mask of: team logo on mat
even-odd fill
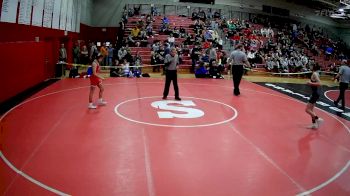
[[[119,104],[115,107],[115,113],[120,117],[130,122],[154,126],[175,127],[197,127],[212,126],[226,123],[231,121],[238,116],[236,109],[229,105],[218,101],[208,99],[192,97],[183,97],[183,101],[177,101],[169,99],[167,100],[163,100],[159,97],[142,97],[134,99],[127,100]]]
[[[176,101],[167,100],[165,101],[156,101],[152,103],[151,104],[152,107],[162,110],[157,112],[159,118],[163,119],[166,118],[198,118],[203,117],[205,113],[202,110],[194,108],[196,105],[192,100]]]

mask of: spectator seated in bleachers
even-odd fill
[[[255,64],[256,52],[254,50],[250,50],[247,55],[247,58],[249,62],[251,65]]]
[[[209,69],[209,75],[211,78],[218,79],[222,79],[224,78],[221,73],[221,69],[217,63],[216,61],[212,61],[210,66]]]
[[[131,34],[132,38],[137,39],[135,38],[139,37],[140,29],[139,30],[138,26],[136,26],[131,30]]]
[[[119,61],[123,61],[127,53],[127,51],[124,46],[123,47],[119,49],[118,54],[118,59]]]
[[[214,16],[213,17],[217,19],[221,18],[221,14],[219,12],[215,11],[214,14]]]
[[[133,59],[134,65],[135,66],[142,66],[142,57],[141,57],[139,52],[137,52],[134,57]]]
[[[130,64],[125,58],[122,65],[122,76],[125,77],[133,77],[132,73],[130,69]]]
[[[134,46],[139,47],[141,45],[140,41],[134,39],[132,35],[129,35],[127,40],[127,44],[131,46]]]
[[[185,36],[184,46],[185,45],[192,45],[194,40],[194,38],[191,34],[187,33]]]
[[[213,33],[208,30],[206,30],[204,34],[204,38],[206,41],[210,41],[213,40],[212,34]]]
[[[203,29],[205,25],[204,22],[198,19],[196,19],[194,23],[191,27],[193,27],[194,31],[195,30]]]
[[[205,51],[202,55],[200,60],[203,62],[209,63],[209,56]]]
[[[170,34],[167,40],[170,46],[170,47],[174,47],[175,43],[175,36],[174,38],[173,34]]]
[[[164,57],[168,54],[170,54],[171,48],[169,44],[170,43],[165,42],[164,45],[164,53],[162,54]],[[162,49],[161,47],[160,52]]]
[[[148,25],[155,21],[152,17],[153,16],[149,14],[147,15],[146,16],[146,25]]]
[[[134,69],[132,73],[132,77],[137,77],[138,78],[142,77],[142,73],[140,68],[135,68],[137,69]]]
[[[160,28],[160,33],[166,34],[167,35],[173,32],[172,31],[171,29],[170,29],[168,24],[162,24]]]
[[[158,66],[153,66],[153,72],[160,72],[160,64],[163,64],[164,63],[164,59],[162,55],[160,53],[152,51],[151,54],[151,65],[156,65]]]
[[[199,19],[198,12],[194,11],[192,13],[192,20],[198,20]]]
[[[147,36],[152,36],[153,38],[153,30],[152,23],[148,25],[147,24],[146,30]]]
[[[142,40],[147,40],[148,36],[147,38],[147,33],[145,29],[143,28],[140,29],[139,38]]]
[[[154,40],[154,41],[151,47],[153,49],[151,50],[157,52],[160,48],[161,44],[159,40]]]
[[[197,68],[196,67],[195,73],[195,77],[198,78],[207,78],[209,77],[209,73],[206,67],[205,66],[204,62],[201,62]]]
[[[138,51],[134,58],[133,65],[134,66],[136,67],[133,67],[132,72],[133,77],[137,77],[137,78],[141,77],[142,73],[142,68],[141,68],[143,64],[142,62],[142,58],[139,53]]]
[[[128,11],[128,15],[129,17],[133,17],[134,16],[134,12],[133,9],[129,8]]]
[[[170,21],[165,15],[162,20],[162,23],[168,25],[170,24]]]
[[[186,31],[181,25],[179,30],[180,36],[181,38],[185,38],[186,34]]]
[[[151,15],[154,16],[158,16],[159,14],[157,7],[156,7],[153,5],[151,5]]]
[[[207,49],[211,47],[211,41],[210,43],[207,39],[205,42],[203,42],[202,48],[205,49]]]
[[[335,64],[337,63],[333,63],[329,65],[327,71],[335,73],[338,73],[339,71],[340,64],[338,65]]]
[[[325,52],[326,58],[326,60],[329,60],[333,54],[334,50],[331,46],[326,46]]]
[[[206,14],[204,10],[201,10],[198,12],[198,16],[200,20],[205,21],[206,21],[206,17],[207,19]]]
[[[180,33],[179,28],[178,30],[176,26],[175,25],[174,29],[173,29],[171,34],[170,35],[172,34],[175,38],[179,38],[180,37]]]
[[[139,15],[140,13],[141,6],[140,4],[137,8],[135,4],[133,10],[134,8],[134,15]]]
[[[115,58],[112,66],[110,69],[110,77],[120,77],[121,75],[120,71],[121,69],[117,66],[120,66],[119,61],[116,59]]]

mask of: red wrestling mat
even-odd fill
[[[324,93],[325,97],[331,101],[332,102],[338,98],[339,94],[339,90],[329,90]],[[348,90],[346,90],[345,93],[345,105],[349,110],[350,106],[350,91]],[[339,106],[341,106],[341,102],[340,100]]]
[[[1,130],[0,193],[7,195],[49,195],[53,193],[61,195],[162,195],[170,196],[193,195],[209,196],[216,195],[350,195],[350,144],[349,129],[346,123],[334,116],[319,110],[315,110],[325,121],[317,132],[305,128],[311,121],[309,116],[304,112],[305,104],[269,89],[244,81],[241,85],[241,97],[232,96],[232,84],[230,80],[190,79],[179,79],[181,102],[175,102],[170,96],[168,100],[161,100],[164,81],[160,79],[132,79],[118,78],[105,80],[105,98],[108,104],[95,110],[87,110],[87,104],[89,89],[89,81],[82,79],[67,79],[56,83],[10,111],[1,118]],[[173,95],[172,88],[169,95]]]

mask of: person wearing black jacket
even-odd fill
[[[199,48],[196,44],[192,50],[191,55],[192,63],[191,72],[194,72],[196,63],[198,63],[196,62],[200,60],[199,59],[200,49]]]

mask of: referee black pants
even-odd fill
[[[177,70],[166,70],[166,79],[163,95],[163,96],[165,99],[168,95],[171,81],[173,81],[173,83],[175,94],[175,98],[178,98],[179,96],[179,92],[177,80]]]
[[[232,68],[232,72],[233,80],[234,92],[233,90],[234,95],[239,95],[240,93],[239,86],[242,78],[243,72],[243,65],[233,65]]]
[[[346,83],[340,82],[339,87],[339,95],[336,101],[336,103],[339,103],[340,99],[342,101],[341,104],[342,106],[340,107],[345,108],[345,92],[348,88],[348,83]]]

